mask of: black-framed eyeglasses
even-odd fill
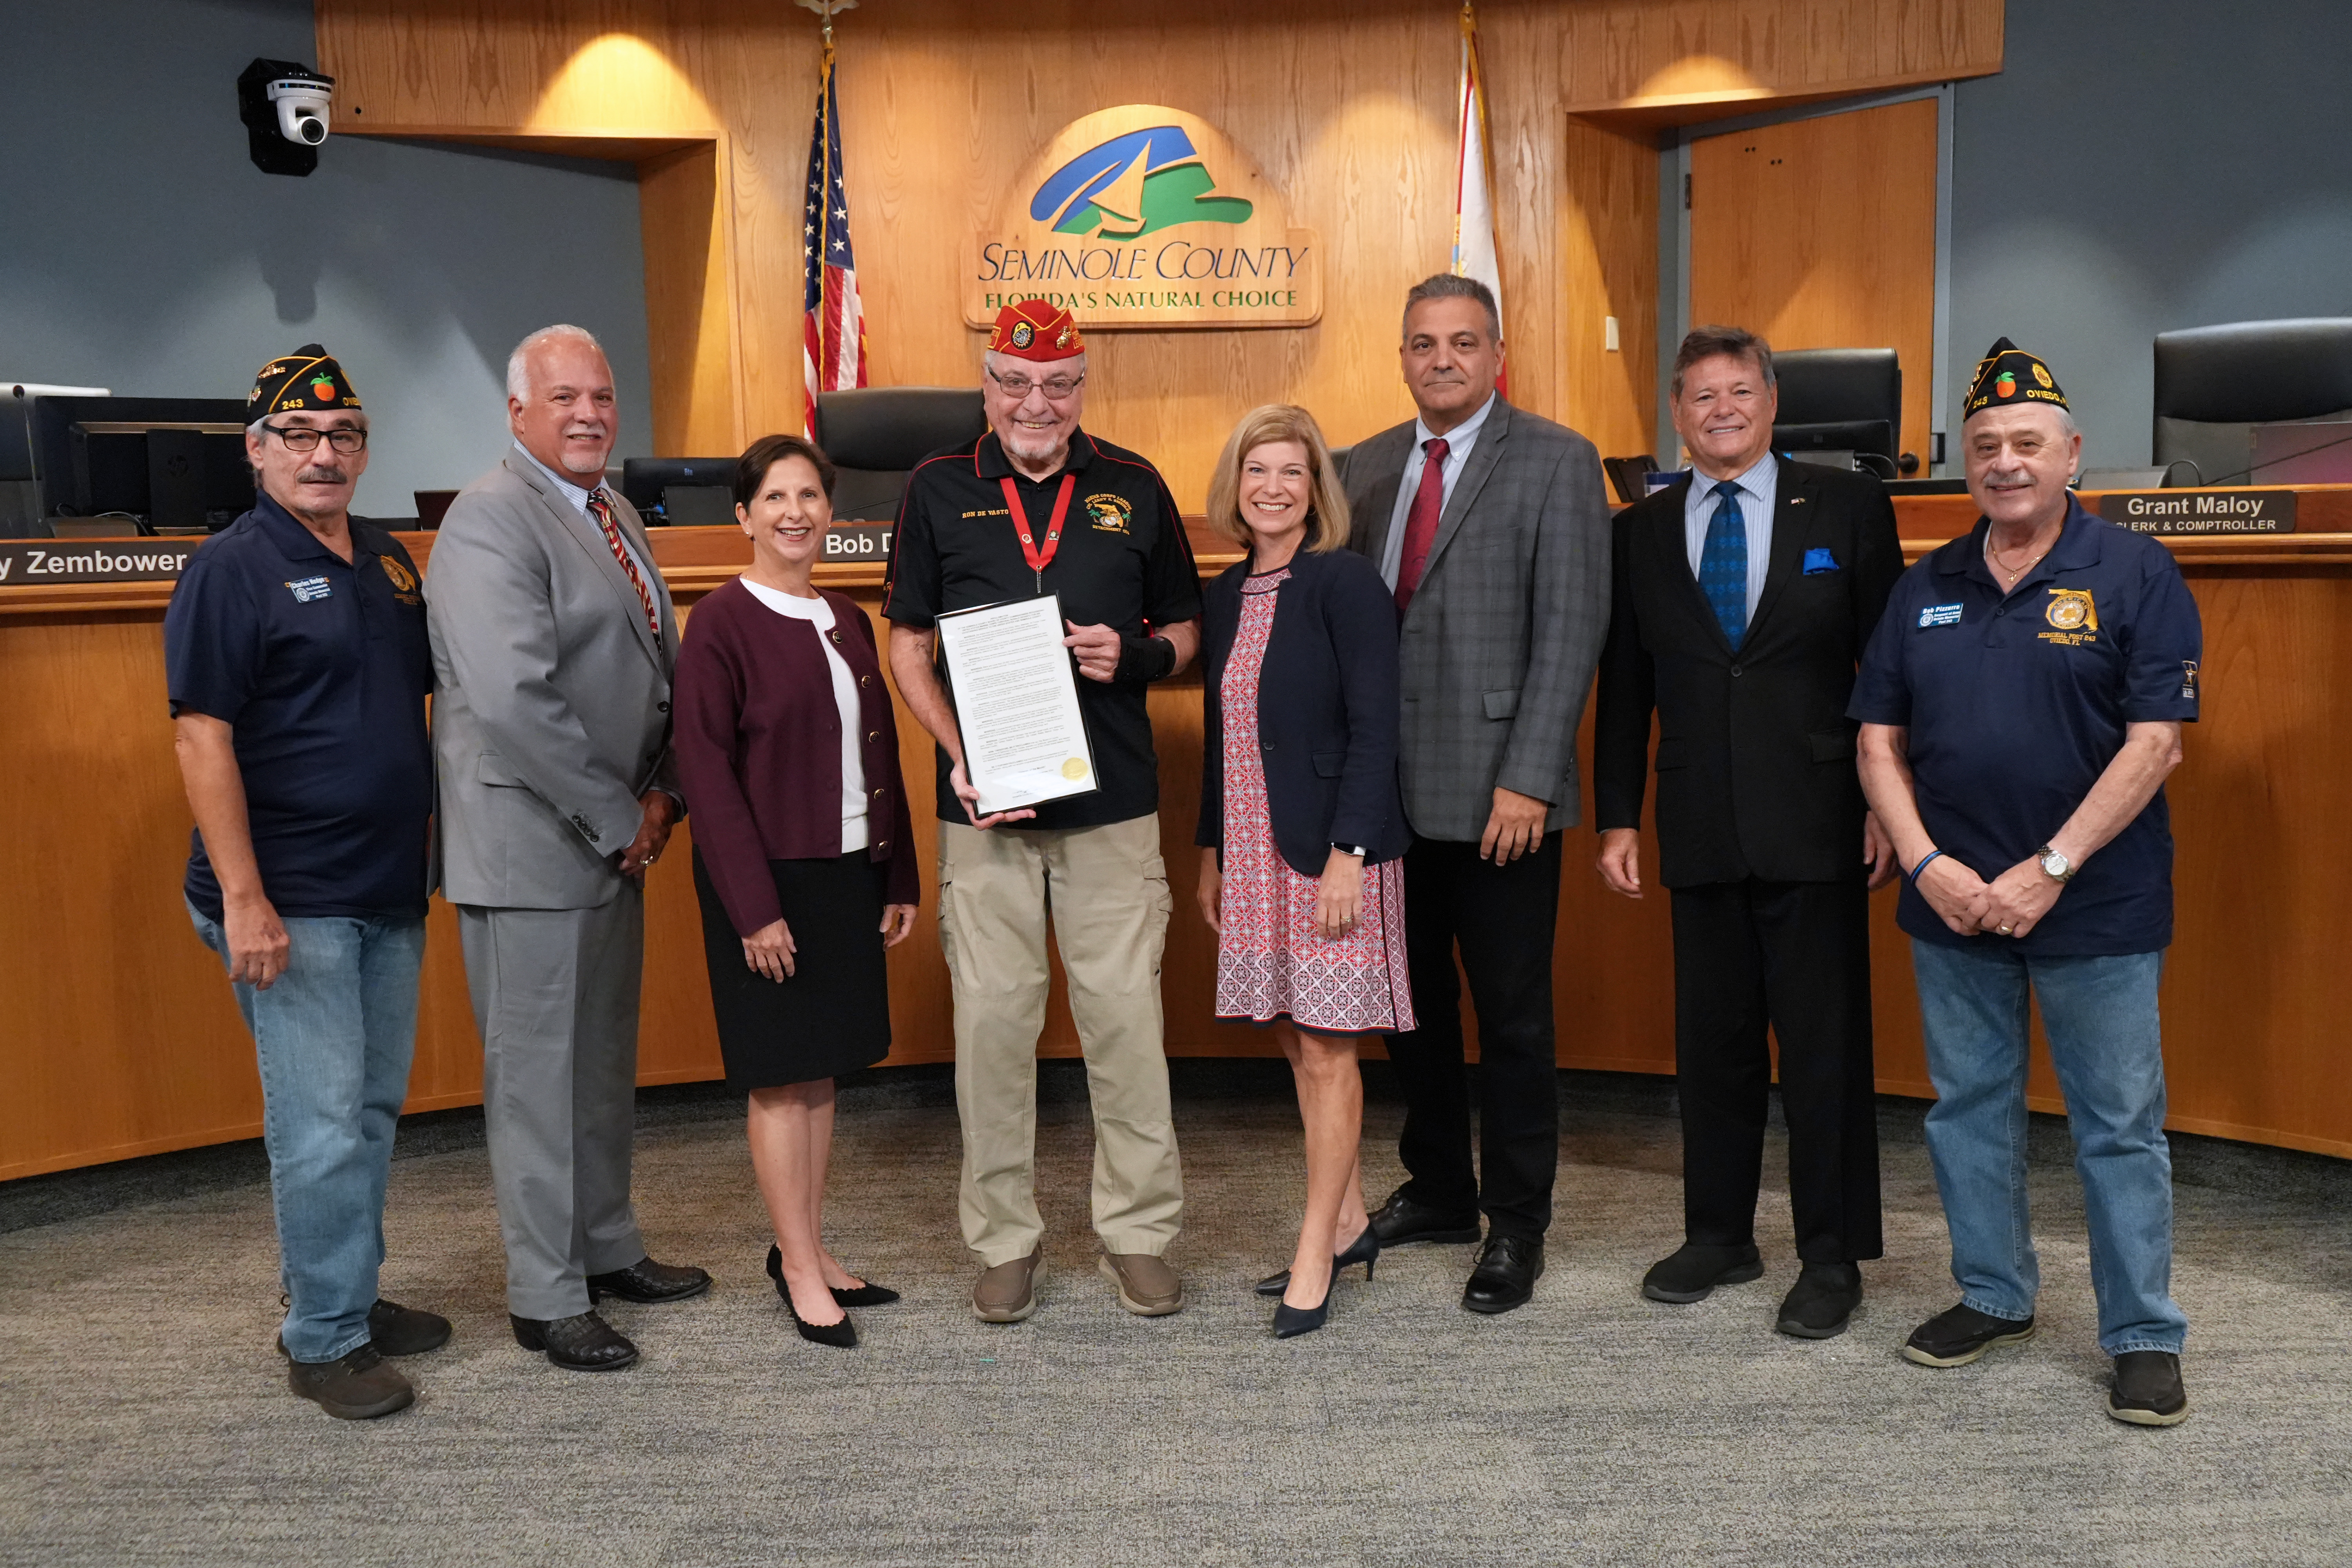
[[[1058,402],[1067,399],[1082,385],[1086,376],[1082,374],[1076,377],[1059,376],[1042,381],[1033,380],[1023,374],[1003,375],[991,369],[986,372],[1005,395],[1017,400],[1024,399],[1032,390],[1041,391],[1050,402]]]
[[[365,449],[369,432],[356,427],[339,427],[330,430],[296,426],[276,426],[263,422],[258,427],[278,436],[289,450],[298,453],[309,453],[316,450],[321,439],[325,439],[337,453],[354,454]]]

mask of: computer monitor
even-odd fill
[[[71,516],[131,515],[150,528],[219,530],[253,507],[257,491],[244,454],[245,403],[238,399],[201,399],[43,396],[34,403],[31,444],[44,514]]]
[[[623,462],[622,493],[648,525],[696,525],[732,523],[732,487],[737,458],[629,458]]]

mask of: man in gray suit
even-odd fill
[[[552,326],[526,338],[509,361],[508,391],[514,449],[451,503],[429,556],[425,587],[436,689],[432,722],[439,780],[443,891],[457,908],[469,989],[484,1047],[488,1140],[507,1256],[509,1306],[518,1342],[576,1371],[616,1370],[636,1360],[636,1348],[592,1310],[603,1294],[642,1302],[677,1300],[709,1289],[707,1272],[650,1261],[629,1200],[645,879],[681,810],[669,752],[671,675],[678,641],[675,616],[636,513],[603,484],[616,426],[612,372],[593,337],[577,327]]]
[[[1439,274],[1409,291],[1400,357],[1420,416],[1357,445],[1345,468],[1355,548],[1377,563],[1396,594],[1402,636],[1402,785],[1414,839],[1405,859],[1408,958],[1419,1027],[1389,1040],[1409,1109],[1399,1151],[1409,1178],[1371,1218],[1382,1244],[1477,1241],[1482,1209],[1488,1233],[1462,1299],[1466,1310],[1496,1314],[1526,1302],[1540,1272],[1559,1148],[1551,967],[1561,866],[1561,831],[1580,819],[1575,737],[1607,626],[1612,534],[1595,447],[1575,432],[1512,405],[1496,391],[1505,354],[1494,296],[1475,279]],[[1480,1160],[1475,1171],[1455,956],[1457,943],[1480,1026]]]

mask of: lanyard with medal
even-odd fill
[[[1036,543],[1013,478],[1008,475],[1000,481],[1027,563],[1031,565],[1039,595],[1043,593],[1042,574],[1055,555],[1074,489],[1075,474],[1064,472],[1041,550]]]

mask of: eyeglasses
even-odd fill
[[[1005,395],[1018,400],[1025,399],[1032,390],[1041,391],[1050,402],[1059,402],[1069,398],[1084,382],[1084,374],[1075,378],[1059,376],[1039,382],[1019,374],[1005,376],[990,370],[986,372]]]
[[[352,454],[364,450],[369,434],[365,430],[351,427],[340,427],[324,431],[313,428],[292,426],[281,427],[262,423],[258,427],[278,437],[288,449],[297,453],[315,452],[321,439],[326,439],[337,453]]]

